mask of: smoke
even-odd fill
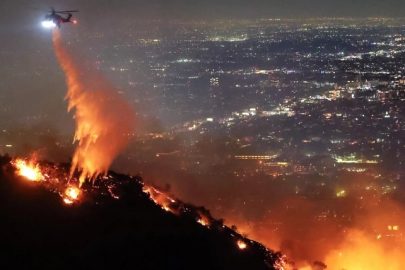
[[[66,142],[70,141],[62,135],[55,127],[44,122],[41,122],[29,127],[13,127],[6,130],[1,134],[0,141],[3,141],[7,144],[13,146],[9,148],[0,149],[0,152],[8,153],[12,156],[30,158],[35,152],[35,156],[39,159],[44,159],[48,161],[60,163],[63,162],[68,162],[73,152],[73,148]]]
[[[344,269],[351,270],[361,269],[374,270],[388,269],[393,270],[402,270],[405,262],[404,255],[405,255],[404,251],[398,248],[398,246],[387,245],[382,242],[383,240],[373,237],[362,230],[358,229],[350,229],[347,232],[342,242],[329,252],[324,260],[327,269],[338,270]],[[315,269],[309,265],[299,268],[299,270],[311,270]]]
[[[367,235],[362,231],[358,230],[349,231],[345,240],[338,249],[330,252],[325,260],[326,265],[331,266],[330,269],[359,269],[376,270],[385,269],[398,270],[403,269],[404,261],[404,252],[394,250],[385,248],[381,243]]]
[[[87,179],[94,180],[99,175],[107,172],[115,157],[124,149],[133,133],[134,117],[133,111],[125,101],[117,92],[113,86],[98,72],[94,70],[84,70],[79,67],[62,45],[59,31],[55,30],[53,36],[54,48],[60,64],[66,75],[68,90],[66,97],[69,101],[68,110],[75,109],[74,118],[76,122],[76,130],[74,139],[78,144],[73,157],[71,171],[71,175],[77,170],[81,171],[80,178],[81,185]]]
[[[405,264],[405,252],[403,244],[403,230],[402,225],[405,221],[405,212],[402,203],[395,201],[391,198],[387,198],[381,197],[376,205],[376,200],[368,199],[363,205],[367,212],[365,216],[357,216],[353,226],[347,230],[343,239],[335,248],[329,251],[324,260],[329,269],[365,269],[372,270],[387,269],[398,270],[402,269]]]

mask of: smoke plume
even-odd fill
[[[68,110],[75,109],[74,118],[76,122],[76,130],[74,139],[78,144],[73,157],[71,171],[71,176],[77,168],[81,172],[80,179],[81,184],[88,178],[94,181],[95,177],[107,171],[114,159],[127,144],[133,131],[134,119],[134,115],[132,109],[118,93],[115,89],[101,74],[94,70],[82,70],[73,60],[71,56],[62,45],[59,30],[54,30],[53,39],[55,52],[60,64],[66,75],[68,90],[66,97],[69,101]]]

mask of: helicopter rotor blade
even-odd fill
[[[79,12],[79,10],[71,10],[67,11],[53,11],[56,13],[70,13]]]
[[[73,10],[61,11],[57,11],[52,7],[50,7],[50,10],[46,10],[33,7],[30,7],[30,9],[32,9],[45,12],[49,12],[63,14],[67,14],[72,13],[79,12],[79,10]]]
[[[32,9],[45,12],[49,12],[49,10],[40,9],[38,8],[30,7],[30,9]]]

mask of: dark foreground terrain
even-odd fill
[[[84,197],[80,203],[65,205],[59,194],[42,183],[32,182],[16,175],[7,157],[1,157],[0,184],[0,269],[107,269],[262,269],[273,269],[274,262],[279,255],[266,250],[262,245],[244,238],[233,230],[223,226],[221,221],[213,220],[209,229],[196,222],[197,213],[203,211],[209,215],[205,209],[186,204],[182,208],[187,210],[177,215],[166,211],[149,199],[149,195],[142,191],[142,184],[139,179],[112,173],[109,180],[84,187],[85,192]],[[112,183],[115,187],[115,193],[120,194],[119,199],[112,198],[108,192],[107,185]],[[246,242],[248,248],[241,250],[237,245],[238,239]]]

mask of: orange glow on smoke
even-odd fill
[[[342,244],[341,244],[334,250],[329,252],[324,261],[327,266],[327,269],[332,269],[363,270],[361,269],[370,270],[379,270],[383,269],[396,270],[404,269],[405,257],[405,252],[402,250],[393,250],[391,245],[389,246],[384,246],[379,240],[383,236],[374,237],[366,234],[359,230],[353,229],[348,232]],[[299,268],[299,270],[309,270],[314,269],[309,265]]]
[[[376,270],[386,269],[395,270],[403,269],[405,261],[404,251],[389,250],[379,243],[376,237],[366,236],[362,231],[354,230],[349,232],[343,244],[337,250],[330,252],[325,260],[325,264],[332,269],[342,269],[355,270],[359,269]]]
[[[239,249],[243,250],[247,248],[247,247],[246,243],[240,240],[239,241],[238,239],[237,244],[239,248]]]
[[[37,164],[35,165],[31,162],[26,162],[25,160],[21,159],[16,159],[12,164],[17,167],[18,175],[19,175],[24,177],[32,181],[41,181],[45,178],[44,177],[41,172],[39,167]]]
[[[72,58],[62,45],[59,31],[55,29],[53,37],[55,52],[61,66],[65,73],[68,89],[66,97],[69,101],[68,110],[75,109],[76,130],[74,140],[78,144],[73,157],[71,171],[71,178],[76,169],[81,172],[79,180],[81,185],[87,178],[94,181],[96,177],[107,172],[114,159],[127,144],[133,131],[133,111],[123,98],[119,95],[112,85],[107,82],[102,75],[94,71],[88,70],[84,71],[74,62]]]

